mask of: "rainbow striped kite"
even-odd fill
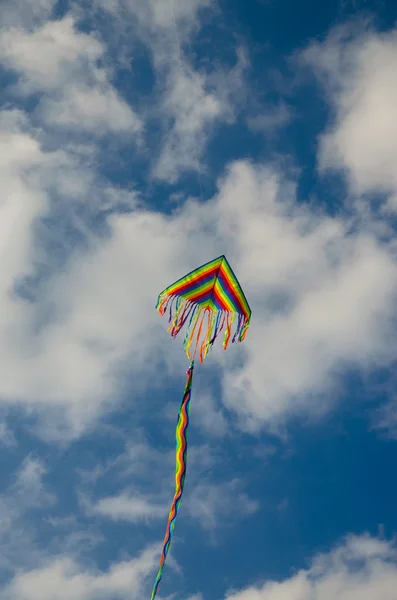
[[[187,464],[187,438],[191,392],[195,356],[199,348],[200,362],[204,360],[219,334],[224,330],[223,346],[225,351],[231,338],[233,343],[244,341],[251,318],[251,310],[238,281],[225,256],[220,256],[186,275],[167,288],[160,294],[156,308],[162,316],[169,312],[169,331],[174,338],[186,324],[184,347],[188,358],[192,361],[187,372],[187,380],[176,427],[176,464],[175,493],[170,509],[160,562],[160,566],[153,588],[151,600],[155,598],[161,580],[165,562],[169,549],[176,518],[183,491]],[[194,350],[190,352],[193,344]]]

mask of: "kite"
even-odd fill
[[[170,509],[160,562],[160,567],[154,583],[151,600],[155,598],[162,577],[165,561],[168,553],[185,482],[187,459],[187,439],[192,382],[195,356],[198,350],[201,364],[219,335],[224,330],[223,346],[226,351],[231,338],[232,343],[244,341],[251,319],[251,310],[238,281],[225,256],[223,255],[194,270],[165,289],[159,296],[156,308],[161,316],[169,313],[169,332],[174,339],[186,324],[184,342],[185,351],[191,362],[186,374],[187,380],[177,422],[176,433],[176,460],[175,493]],[[193,344],[194,349],[192,354],[191,349]]]

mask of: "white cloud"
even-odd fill
[[[215,126],[221,123],[232,123],[235,118],[235,109],[244,87],[244,75],[249,63],[245,53],[241,47],[237,52],[237,61],[234,67],[225,72],[219,69],[210,74],[195,72],[185,59],[173,61],[160,60],[157,68],[166,70],[165,89],[159,108],[167,132],[164,138],[164,143],[157,163],[152,174],[158,179],[175,183],[184,171],[200,171],[203,152]]]
[[[32,32],[17,28],[0,30],[0,63],[19,74],[20,78],[14,92],[22,96],[35,92],[43,93],[37,112],[43,122],[58,127],[78,128],[93,133],[102,134],[108,130],[117,132],[122,131],[138,132],[142,126],[140,119],[112,86],[107,71],[97,62],[105,56],[105,46],[92,34],[88,34],[78,31],[73,17],[67,16],[61,20],[48,22]]]
[[[391,362],[395,350],[394,331],[388,322],[394,315],[396,268],[392,252],[364,227],[352,234],[349,220],[332,219],[308,206],[296,205],[294,185],[283,174],[244,162],[234,163],[219,183],[219,193],[204,204],[190,200],[168,216],[136,206],[136,195],[117,191],[109,183],[104,191],[95,168],[95,147],[63,145],[62,150],[45,150],[42,131],[33,129],[28,117],[15,109],[0,112],[0,167],[3,193],[0,205],[2,230],[0,251],[6,264],[0,278],[0,358],[5,372],[0,381],[0,397],[3,403],[29,406],[43,415],[41,434],[54,439],[77,435],[96,422],[97,416],[114,407],[127,375],[133,378],[137,395],[153,384],[153,360],[166,360],[170,374],[182,360],[180,345],[171,343],[153,306],[159,293],[169,282],[216,255],[227,253],[252,305],[254,317],[246,343],[236,352],[215,351],[211,360],[225,362],[224,401],[241,415],[244,426],[255,427],[284,418],[286,412],[300,410],[317,411],[319,404],[309,396],[332,392],[345,363],[364,367]],[[53,118],[68,130],[83,118],[86,129],[93,130],[103,111],[108,113],[107,127],[119,128],[128,117],[111,104],[118,101],[109,87],[111,110],[103,93],[98,112],[81,100],[88,89],[79,84],[65,85],[73,77],[107,86],[107,73],[95,63],[103,55],[103,46],[94,35],[78,32],[70,16],[61,21],[51,22],[29,33],[18,28],[3,47],[3,59],[23,74],[23,85],[48,92],[41,102],[49,124]],[[165,150],[162,177],[175,178],[206,140],[200,136],[205,125],[232,113],[227,96],[212,80],[212,92],[207,92],[207,79],[192,72],[171,69],[163,110],[176,118],[165,143],[173,146],[172,159]],[[118,201],[119,194],[129,196],[131,213],[109,216],[106,238],[93,233],[93,224],[79,217],[78,202],[86,202],[95,214]],[[52,227],[56,240],[68,257],[63,269],[54,267],[52,253],[42,246],[49,234],[41,222],[54,206],[53,196],[57,201],[59,219]],[[47,281],[42,280],[32,302],[22,298],[14,290],[26,275],[37,275],[38,263],[47,269]],[[57,228],[66,212],[78,225],[86,247],[73,247],[69,234]],[[68,113],[52,114],[48,104],[63,89],[61,103],[76,95]],[[240,81],[246,62],[242,53],[230,81]],[[246,360],[236,368],[234,356]],[[40,244],[35,233],[41,223]],[[88,94],[97,94],[95,85]]]
[[[215,94],[206,91],[204,78],[190,69],[185,65],[184,69],[176,67],[172,72],[167,84],[168,88],[162,107],[165,117],[173,123],[166,136],[164,146],[154,172],[155,177],[173,183],[178,179],[181,172],[185,170],[191,170],[200,168],[199,162],[208,134],[208,130],[221,116],[225,108]]]
[[[352,600],[358,598],[362,600],[372,600],[377,597],[381,600],[394,600],[397,587],[397,552],[393,543],[367,536],[351,536],[346,539],[345,543],[335,549],[328,554],[319,555],[314,559],[311,567],[306,570],[300,570],[289,578],[279,581],[268,581],[259,587],[253,586],[244,590],[230,592],[227,596],[228,600],[335,600]]]
[[[41,339],[36,325],[42,317],[43,305],[40,307],[23,299],[15,294],[15,285],[20,278],[34,270],[36,261],[40,255],[36,247],[33,230],[38,218],[44,216],[49,208],[49,198],[46,188],[67,176],[72,162],[66,152],[43,152],[38,142],[28,131],[28,123],[23,114],[17,111],[2,111],[0,121],[0,169],[3,193],[0,208],[2,231],[0,252],[6,268],[3,268],[0,283],[0,354],[3,361],[3,386],[0,393],[3,401],[22,402],[30,397],[34,402],[46,402],[46,384],[48,363],[42,363],[40,357]],[[77,185],[79,179],[78,170],[73,169]],[[56,362],[56,358],[50,349],[50,354]]]
[[[115,562],[104,570],[97,569],[90,558],[87,565],[85,558],[89,555],[93,545],[105,541],[95,528],[83,528],[81,517],[77,520],[75,516],[40,518],[36,520],[35,515],[46,510],[50,507],[55,510],[56,497],[50,492],[45,482],[47,470],[41,461],[31,456],[27,456],[13,477],[12,483],[0,496],[0,568],[3,578],[0,596],[2,600],[18,598],[28,600],[42,597],[61,600],[72,596],[81,600],[86,600],[111,596],[119,598],[140,597],[145,593],[152,580],[153,572],[158,562],[159,547],[149,547],[132,558],[124,556],[122,561]],[[45,544],[41,536],[47,525],[52,526],[51,538],[45,537]]]
[[[324,86],[334,114],[333,123],[320,138],[319,163],[321,169],[340,169],[345,170],[351,190],[355,194],[383,192],[389,194],[389,208],[397,207],[397,178],[395,166],[397,158],[397,114],[395,108],[397,101],[397,85],[394,75],[397,68],[397,31],[393,30],[385,33],[378,33],[358,24],[353,29],[346,27],[333,30],[324,43],[315,43],[304,52],[304,58],[315,70]]]
[[[245,426],[258,427],[296,410],[316,411],[316,405],[307,396],[332,390],[345,363],[366,367],[390,362],[395,356],[394,332],[388,320],[395,316],[396,268],[392,252],[364,228],[352,233],[348,220],[329,218],[311,208],[296,204],[294,186],[280,173],[244,162],[233,164],[219,183],[219,192],[204,205],[190,199],[169,216],[137,205],[135,194],[103,184],[95,167],[95,146],[65,143],[58,149],[47,141],[56,129],[70,134],[79,129],[89,134],[142,129],[141,121],[111,85],[111,72],[101,65],[107,51],[98,37],[79,31],[73,18],[41,24],[42,17],[50,14],[51,4],[38,1],[28,17],[11,32],[3,27],[0,36],[0,60],[19,75],[12,93],[14,98],[39,93],[39,106],[31,119],[20,110],[0,110],[0,251],[3,265],[0,277],[0,404],[21,407],[40,416],[39,434],[56,441],[75,436],[94,426],[105,411],[115,409],[130,385],[135,391],[130,403],[137,403],[140,392],[162,386],[165,377],[181,371],[184,360],[179,342],[172,344],[154,307],[158,292],[188,270],[225,251],[252,304],[254,319],[245,344],[224,354],[218,347],[211,358],[223,377],[223,395],[218,399],[241,414]],[[42,462],[30,456],[24,461],[13,484],[0,498],[0,566],[18,570],[0,592],[0,600],[48,600],[143,597],[159,551],[155,549],[101,571],[80,562],[81,546],[96,542],[95,533],[81,531],[71,516],[49,519],[48,525],[76,529],[59,544],[59,539],[43,551],[37,542],[38,529],[25,516],[57,501],[45,484],[46,469]],[[240,86],[245,63],[241,59],[229,80],[225,74],[210,76],[172,67],[166,77],[166,95],[160,102],[164,116],[172,119],[157,169],[159,178],[172,182],[199,157],[215,123],[235,117],[229,90]],[[144,442],[129,445],[125,454],[111,465],[120,469],[121,494],[87,501],[85,514],[135,523],[166,516],[172,495],[173,470],[167,471],[156,496],[146,495],[148,478],[173,466],[174,453],[150,449]],[[208,529],[239,514],[250,515],[258,509],[258,503],[247,496],[240,481],[213,483],[202,479],[189,487],[184,512]],[[342,565],[346,570],[344,577],[352,590],[357,581],[346,565],[352,557],[364,561],[373,585],[381,568],[387,582],[386,563],[394,569],[391,544],[358,538],[302,574],[304,592],[309,584],[325,600],[331,576]],[[208,431],[226,433],[224,414],[207,394],[201,396],[201,425]],[[99,217],[104,207],[114,209],[122,196],[132,211],[108,217],[106,235],[98,234],[89,218],[81,217],[83,206]],[[164,3],[135,3],[157,32],[172,28]],[[177,22],[193,29],[200,8],[210,3],[194,1],[176,4]],[[213,457],[207,450],[191,448],[188,472],[208,471]],[[276,600],[279,589],[295,592],[295,578],[254,591],[257,598]],[[73,225],[78,222],[84,245],[75,244],[72,231],[59,227],[66,212]],[[59,267],[47,239],[54,236],[65,257]],[[0,442],[14,444],[12,433],[0,423]],[[25,297],[15,291],[26,284],[26,275],[34,279]],[[55,214],[57,219],[47,232],[44,221]],[[124,486],[127,473],[134,477],[134,488]],[[141,454],[145,454],[146,473],[142,473]],[[62,546],[62,553],[53,558],[51,551]],[[155,369],[162,362],[166,372]]]
[[[55,501],[55,496],[46,490],[43,479],[47,472],[47,470],[41,461],[28,456],[24,461],[17,476],[16,482],[13,487],[13,494],[12,503],[18,502],[22,506],[39,506],[52,505]]]
[[[56,0],[36,0],[33,2],[30,0],[13,0],[13,2],[5,2],[0,5],[0,23],[3,28],[15,26],[21,26],[25,28],[32,28],[50,17],[56,5]]]
[[[74,77],[89,76],[93,71],[94,64],[103,54],[104,50],[101,43],[94,35],[76,31],[73,17],[67,16],[61,20],[46,22],[43,26],[31,32],[20,29],[5,29],[1,32],[0,45],[1,61],[8,67],[20,72],[24,79],[21,83],[27,91],[47,91],[56,89]],[[94,70],[94,79],[103,79],[104,75]]]
[[[83,125],[84,129],[92,134],[102,134],[108,132],[123,132],[128,131],[137,132],[141,131],[141,123],[138,117],[133,113],[127,103],[122,101],[115,90],[106,85],[92,89],[82,85],[71,88],[63,97],[61,104],[51,100],[42,103],[40,112],[45,120],[57,127],[79,128]]]
[[[72,597],[76,600],[88,600],[108,597],[121,598],[140,598],[146,589],[146,580],[154,568],[157,552],[153,549],[148,549],[135,559],[117,563],[104,572],[93,569],[85,568],[70,557],[63,556],[53,559],[42,566],[16,575],[10,583],[4,587],[0,593],[0,598],[6,600],[16,598],[23,600],[67,600]]]
[[[213,4],[213,0],[188,0],[184,2],[180,0],[166,0],[163,2],[160,0],[150,0],[145,6],[145,14],[142,4],[137,0],[127,0],[130,7],[137,11],[138,14],[142,15],[142,20],[149,24],[161,29],[174,27],[174,19],[179,26],[188,25],[192,26],[197,21],[199,12],[203,9],[208,8]]]
[[[309,208],[294,206],[294,189],[274,172],[237,162],[220,184],[219,194],[204,205],[190,201],[170,217],[138,208],[127,215],[115,215],[109,219],[109,237],[97,238],[86,229],[88,250],[81,254],[75,248],[64,271],[53,272],[33,304],[10,293],[21,276],[34,270],[37,249],[32,227],[49,209],[48,180],[57,186],[67,178],[75,157],[66,152],[44,153],[36,139],[26,132],[21,113],[2,113],[9,126],[1,135],[6,152],[0,155],[4,189],[3,202],[3,254],[8,268],[1,273],[0,351],[4,374],[0,381],[0,396],[6,403],[21,403],[44,411],[46,427],[41,434],[55,438],[81,433],[104,410],[113,406],[125,374],[139,373],[133,384],[139,394],[152,379],[154,346],[157,357],[166,359],[172,370],[183,360],[181,347],[171,343],[153,306],[160,290],[199,263],[226,251],[247,292],[255,315],[245,346],[228,352],[227,363],[239,355],[248,359],[241,369],[227,367],[224,384],[226,402],[244,416],[252,426],[281,417],[286,410],[307,407],[316,411],[316,403],[295,398],[333,388],[335,370],[344,360],[364,366],[389,361],[394,354],[393,334],[386,321],[394,314],[395,264],[386,247],[381,247],[370,233],[348,234],[349,223],[312,213]],[[89,179],[82,176],[79,186],[84,198],[93,190]],[[222,360],[223,352],[216,350],[212,360]],[[41,260],[49,262],[51,258],[40,249]],[[51,309],[50,321],[42,318]],[[128,356],[129,364],[125,372],[123,365]],[[196,247],[205,250],[198,257]]]
[[[184,507],[183,512],[191,518],[199,522],[200,527],[213,532],[223,524],[252,515],[259,509],[259,503],[251,498],[243,491],[243,483],[236,478],[231,481],[214,483],[208,480],[195,485],[193,480],[197,478],[197,469],[191,466],[189,459],[189,473],[195,472],[189,479],[189,486],[185,492]],[[171,504],[173,491],[165,489],[164,482],[170,479],[165,471],[165,466],[161,464],[162,476],[156,478],[158,489],[156,495],[150,494],[145,495],[126,491],[114,496],[104,497],[92,503],[87,496],[80,496],[81,505],[88,516],[94,515],[115,521],[125,521],[133,523],[149,522],[166,518]],[[138,489],[136,484],[134,490]]]
[[[293,116],[292,110],[284,103],[281,103],[277,105],[265,107],[265,109],[262,113],[255,116],[251,116],[247,118],[248,127],[253,131],[257,132],[261,132],[267,135],[287,125],[292,120]]]
[[[390,439],[397,439],[397,398],[395,392],[395,378],[392,376],[389,381],[385,391],[388,399],[387,402],[383,404],[371,413],[371,425],[373,429],[377,431],[383,436]]]
[[[233,519],[249,516],[258,511],[259,507],[259,503],[255,500],[251,499],[243,490],[242,482],[236,478],[228,482],[215,483],[205,482],[192,487],[192,491],[189,491],[184,510],[191,518],[197,519],[202,527],[213,532],[223,523]]]
[[[392,360],[395,342],[387,321],[394,313],[396,267],[392,256],[364,228],[358,234],[348,234],[349,223],[315,214],[307,207],[299,207],[294,204],[293,189],[279,185],[278,176],[264,169],[255,170],[241,162],[234,166],[224,183],[211,213],[209,205],[204,206],[209,223],[214,218],[218,224],[216,231],[224,243],[224,248],[241,279],[251,303],[254,317],[245,345],[247,361],[240,371],[234,367],[225,377],[225,398],[238,411],[261,422],[282,417],[285,410],[299,410],[310,405],[314,412],[319,404],[307,396],[330,390],[337,380],[336,372],[344,361],[364,366]]]
[[[222,437],[228,435],[229,431],[227,418],[223,411],[218,398],[216,402],[212,395],[205,392],[195,396],[195,405],[197,408],[195,418],[196,427],[201,427],[205,434],[215,437]]]
[[[47,216],[51,206],[49,191],[56,191],[58,198],[68,198],[67,210],[73,211],[73,200],[87,199],[87,191],[95,192],[96,188],[92,181],[90,166],[84,165],[84,158],[78,149],[66,146],[62,151],[44,152],[30,129],[28,120],[22,112],[14,110],[0,112],[0,168],[3,194],[0,206],[2,230],[0,250],[5,265],[0,281],[0,352],[3,362],[4,373],[2,378],[3,384],[0,393],[3,403],[31,403],[44,407],[73,403],[74,392],[81,400],[81,392],[75,386],[77,373],[87,376],[95,386],[100,396],[105,389],[100,382],[95,384],[96,373],[90,372],[89,361],[84,364],[84,358],[73,341],[61,342],[56,321],[51,326],[54,337],[39,325],[52,313],[52,294],[54,290],[40,297],[36,293],[34,302],[30,302],[15,294],[15,285],[27,275],[34,274],[38,263],[51,268],[52,258],[41,245],[49,233],[42,228],[39,247],[34,233],[40,218]],[[57,237],[57,246],[65,244],[65,251],[70,252],[68,238]],[[105,189],[105,195],[114,207],[116,189],[107,194]],[[80,415],[76,415],[75,426],[80,430]],[[96,343],[89,339],[87,349],[89,355],[93,349],[89,344]],[[59,377],[66,367],[68,374],[65,379]],[[82,233],[89,235],[90,230],[88,226]],[[96,348],[93,352],[101,354],[101,348]],[[103,194],[104,190],[98,190],[97,197]],[[62,312],[64,305],[63,300],[59,306]],[[48,418],[54,420],[49,409]],[[73,376],[70,371],[70,367],[76,371]],[[64,386],[68,378],[71,385]],[[63,435],[61,430],[53,435]],[[62,417],[58,423],[63,424]]]
[[[169,506],[165,503],[161,504],[152,500],[147,497],[134,496],[126,494],[121,494],[117,496],[101,498],[98,502],[89,506],[88,510],[88,514],[98,515],[110,518],[116,521],[120,520],[134,522],[165,518],[169,511]]]
[[[95,4],[105,10],[117,15],[128,13],[132,15],[138,20],[140,28],[144,28],[152,32],[163,33],[169,30],[175,35],[174,29],[176,21],[179,31],[183,31],[186,33],[197,24],[200,11],[206,8],[210,8],[214,4],[212,0],[148,0],[148,2],[143,3],[138,0],[95,0]]]
[[[0,494],[0,569],[13,572],[19,568],[28,568],[36,564],[42,557],[43,553],[37,542],[37,533],[31,517],[33,511],[52,507],[56,501],[55,495],[48,490],[44,480],[47,470],[43,463],[38,459],[28,455],[13,476],[12,483]]]
[[[87,516],[97,516],[115,521],[126,521],[132,523],[140,523],[166,519],[174,492],[175,452],[173,448],[166,451],[154,448],[145,441],[135,444],[129,444],[124,452],[104,468],[95,469],[92,477],[86,472],[81,473],[81,481],[86,491],[79,493],[80,505]],[[188,465],[189,481],[184,493],[183,513],[198,522],[201,527],[214,533],[218,526],[250,515],[257,511],[259,505],[257,501],[250,498],[244,490],[244,482],[236,478],[230,481],[212,481],[210,475],[215,462],[219,460],[211,447],[206,445],[189,447],[188,454]],[[121,491],[98,499],[92,492],[92,484],[100,479],[102,483],[109,482],[109,477],[121,485]],[[134,482],[125,487],[125,480]],[[153,481],[157,482],[154,494]],[[141,462],[145,455],[145,463]]]
[[[17,443],[14,435],[12,431],[10,430],[5,422],[0,422],[0,443],[7,447],[12,447],[17,445]]]
[[[184,2],[177,0],[154,0],[144,3],[133,0],[121,0],[110,3],[96,0],[95,4],[110,12],[117,20],[117,30],[122,32],[127,23],[129,28],[136,18],[138,25],[133,31],[149,49],[156,78],[152,98],[159,98],[148,108],[148,117],[157,120],[155,125],[162,134],[153,161],[152,175],[155,179],[175,184],[184,172],[201,170],[202,155],[216,125],[222,123],[234,122],[236,109],[246,91],[244,76],[249,63],[243,48],[236,49],[237,59],[235,66],[222,68],[212,65],[210,69],[195,69],[185,54],[185,43],[191,47],[193,31],[198,31],[201,25],[200,16],[202,9],[212,9],[216,4],[210,0],[191,0]]]

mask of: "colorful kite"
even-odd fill
[[[167,288],[160,294],[156,308],[162,316],[169,310],[170,333],[174,338],[187,323],[184,345],[187,356],[192,361],[187,372],[187,380],[177,422],[176,433],[176,488],[169,514],[160,562],[160,567],[154,584],[151,600],[155,598],[161,579],[183,491],[186,473],[187,455],[187,435],[189,420],[189,411],[195,354],[200,346],[200,363],[204,360],[219,334],[224,330],[223,346],[225,351],[231,338],[233,343],[243,341],[250,323],[251,310],[243,292],[225,256],[221,256],[196,269]],[[193,354],[189,351],[194,343]]]

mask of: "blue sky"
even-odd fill
[[[342,0],[333,2],[186,0],[62,0],[14,0],[0,5],[0,255],[0,445],[0,600],[84,600],[149,598],[157,568],[174,481],[174,434],[187,363],[181,341],[171,339],[154,307],[160,290],[187,272],[221,254],[226,254],[252,306],[253,320],[245,342],[223,351],[218,346],[194,374],[187,482],[159,597],[194,600],[395,600],[397,585],[396,511],[397,405],[395,390],[397,259],[397,141],[397,7],[393,1]]]

